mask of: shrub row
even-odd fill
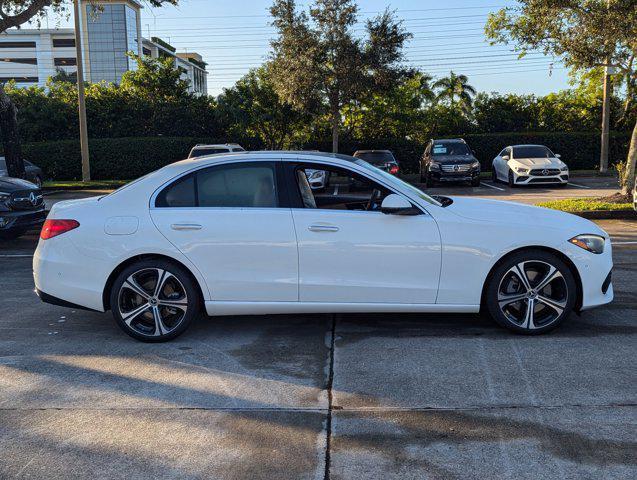
[[[248,150],[257,150],[263,148],[258,140],[249,138],[241,139],[222,139],[179,137],[126,137],[120,138],[89,140],[92,178],[97,180],[110,179],[133,179],[168,164],[185,158],[192,146],[198,143],[224,143],[228,141],[237,141]],[[600,144],[599,133],[587,133],[521,133],[465,135],[465,139],[474,150],[484,170],[490,170],[492,159],[506,146],[516,144],[543,144],[560,154],[571,169],[593,169],[597,167]],[[24,144],[23,148],[24,158],[43,168],[46,177],[57,180],[71,180],[81,178],[81,161],[79,141],[71,140]],[[424,150],[424,145],[417,142],[392,139],[378,139],[369,141],[346,141],[341,143],[340,152],[350,154],[359,149],[391,149],[401,164],[404,173],[414,173],[418,171],[418,163]],[[610,154],[611,164],[621,162],[626,158],[630,137],[630,133],[612,133],[610,139]],[[300,149],[331,151],[331,140],[326,140],[299,145]]]

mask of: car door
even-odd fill
[[[298,262],[296,237],[290,208],[281,208],[280,189],[281,167],[279,161],[238,161],[203,168],[177,179],[158,193],[151,209],[151,216],[159,231],[182,252],[203,273],[213,300],[226,301],[298,301]]]
[[[425,213],[411,216],[381,214],[379,207],[383,196],[394,192],[389,188],[351,170],[321,163],[294,163],[285,162],[294,222],[298,241],[299,265],[299,299],[303,302],[355,303],[432,304],[436,302],[441,261],[441,243],[438,228],[432,217]],[[306,169],[329,171],[328,187],[322,192],[312,191],[307,182]]]

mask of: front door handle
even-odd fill
[[[337,232],[339,231],[339,227],[335,226],[323,225],[312,225],[308,227],[308,231],[309,230],[313,232]]]
[[[178,224],[172,224],[171,227],[174,230],[180,231],[193,230],[200,230],[202,229],[202,225],[198,224],[188,223],[180,223]]]

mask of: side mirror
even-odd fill
[[[381,212],[385,214],[402,215],[416,215],[421,212],[413,206],[409,200],[402,196],[397,194],[389,194],[383,201],[381,205]]]
[[[501,158],[503,159],[501,160],[508,161],[510,160],[510,156],[508,155],[503,155]]]
[[[561,154],[555,154],[556,159],[557,158],[561,158]]]

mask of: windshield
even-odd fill
[[[434,143],[432,150],[432,155],[435,156],[462,155],[472,155],[467,145],[463,143],[457,142],[449,143]]]
[[[230,149],[224,148],[225,149],[217,148],[199,148],[191,150],[190,158],[194,158],[204,156],[222,153],[228,153]]]
[[[434,205],[441,206],[441,204],[421,190],[395,176],[376,167],[362,160],[358,159],[354,163],[381,176],[389,184],[400,190],[401,189],[407,190],[427,202]]]
[[[544,146],[517,146],[513,147],[513,158],[547,158],[555,156],[551,151],[551,150]]]
[[[374,165],[385,165],[386,163],[395,162],[395,158],[391,152],[359,152],[354,156]]]

